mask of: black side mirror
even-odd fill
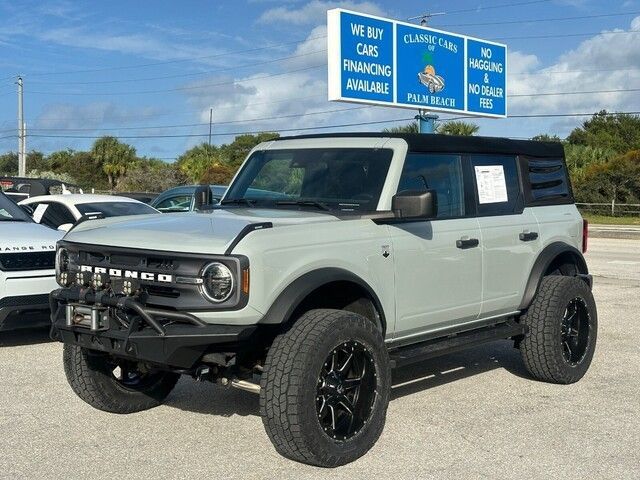
[[[392,210],[396,218],[403,219],[430,219],[437,217],[437,195],[435,190],[418,191],[410,190],[397,193],[392,199]]]
[[[211,190],[210,185],[206,184],[207,185],[199,185],[196,189],[194,193],[194,211],[211,210],[213,205],[216,203],[213,197]]]

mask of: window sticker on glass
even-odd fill
[[[475,166],[476,183],[478,190],[478,198],[480,204],[507,202],[508,198],[504,170],[503,165],[490,165],[486,166]]]

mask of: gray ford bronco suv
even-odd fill
[[[260,144],[249,154],[219,205],[198,212],[103,219],[77,225],[57,246],[57,278],[61,288],[51,293],[52,337],[64,343],[64,370],[73,391],[88,404],[107,412],[130,413],[160,405],[183,374],[259,394],[263,425],[277,451],[290,459],[321,466],[337,466],[357,459],[371,448],[383,430],[391,386],[391,368],[498,339],[512,339],[533,379],[564,384],[578,381],[588,370],[596,345],[597,315],[585,259],[587,229],[574,203],[561,144],[494,138],[372,133],[290,137]]]

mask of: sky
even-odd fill
[[[405,123],[417,113],[412,110],[328,102],[327,95],[326,10],[335,6],[401,20],[428,12],[447,12],[429,19],[432,27],[508,44],[508,119],[469,119],[480,126],[480,135],[527,138],[540,133],[566,135],[588,117],[529,117],[533,115],[592,113],[599,110],[640,112],[640,0],[440,0],[428,1],[319,0],[119,1],[0,1],[0,153],[17,150],[17,112],[16,75],[23,75],[27,150],[89,149],[96,136],[114,135],[135,146],[139,154],[171,161],[189,148],[208,139],[210,112],[213,108],[212,142],[218,144],[232,142],[235,133],[283,130],[283,134],[310,133],[316,127],[381,122],[368,125],[329,128],[317,131],[371,131]],[[440,113],[443,120],[452,116]]]

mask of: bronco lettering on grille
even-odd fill
[[[80,271],[85,272],[100,273],[107,274],[111,277],[124,278],[139,279],[143,281],[147,281],[169,283],[173,283],[173,275],[163,274],[156,274],[149,272],[141,272],[123,269],[98,267],[80,265]]]

